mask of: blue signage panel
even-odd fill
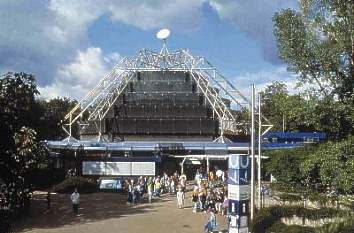
[[[249,184],[251,175],[250,170],[250,161],[249,156],[245,155],[235,154],[230,154],[228,164],[229,169],[227,182],[228,184],[228,195],[229,203],[228,207],[229,221],[229,233],[248,233],[249,203],[250,196],[251,192],[251,188]]]
[[[234,154],[230,154],[228,158],[228,168],[231,169],[245,169],[249,168],[250,164],[250,161],[249,156],[245,155]]]
[[[231,215],[246,216],[250,215],[249,214],[249,200],[240,200],[242,201],[234,200],[229,200],[228,211]]]
[[[237,233],[241,232],[245,232],[248,233],[248,231],[242,231],[247,229],[249,223],[247,222],[249,221],[248,216],[243,216],[235,215],[231,214],[229,217],[229,233],[235,232]]]
[[[228,184],[237,185],[248,185],[250,180],[250,169],[229,169],[228,178]]]

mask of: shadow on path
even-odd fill
[[[68,194],[52,194],[52,207],[50,211],[46,211],[46,205],[45,194],[34,194],[30,210],[27,216],[25,216],[14,222],[16,232],[24,232],[40,228],[47,229],[76,224],[82,224],[104,220],[112,218],[119,218],[132,215],[142,214],[148,212],[154,212],[156,208],[160,207],[159,200],[157,200],[151,204],[147,203],[143,203],[133,206],[126,203],[126,195],[117,193],[96,193],[92,194],[84,194],[80,195],[79,216],[76,216],[73,212]],[[172,201],[167,197],[160,200],[165,202]]]

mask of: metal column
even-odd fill
[[[261,132],[262,128],[261,115],[261,95],[259,92],[258,97],[258,172],[258,208],[261,209]]]
[[[250,212],[250,216],[251,220],[253,219],[254,215],[254,184],[255,176],[254,178],[255,167],[254,163],[255,151],[255,147],[254,143],[255,139],[255,116],[254,118],[255,111],[254,113],[255,105],[255,88],[254,84],[252,84],[252,88],[251,107],[251,195]]]

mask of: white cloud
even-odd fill
[[[177,30],[191,30],[198,27],[203,17],[202,8],[203,0],[179,0],[175,1],[155,0],[144,1],[132,0],[122,0],[118,1],[110,0],[47,0],[43,1],[33,0],[0,0],[0,70],[9,70],[29,72],[36,74],[39,85],[46,87],[59,80],[57,75],[65,65],[72,62],[72,58],[76,56],[77,50],[84,51],[91,46],[87,33],[91,25],[103,16],[108,16],[113,22],[121,22],[145,30],[156,30],[161,27],[170,27]],[[113,53],[104,56],[108,63],[120,58]],[[70,67],[66,67],[67,80],[71,78],[67,75],[77,75],[76,71],[69,71]],[[99,65],[94,67],[100,69]]]
[[[287,71],[285,66],[281,66],[276,68],[257,72],[247,72],[239,75],[231,80],[235,85],[244,95],[250,99],[251,93],[251,85],[255,83],[256,92],[259,92],[265,89],[269,85],[276,81],[282,82],[287,85],[288,90],[290,94],[298,93],[302,89],[298,89],[297,86],[296,74]]]
[[[293,6],[294,0],[270,0],[266,2],[262,0],[179,0],[174,1],[158,0],[122,0],[118,1],[108,0],[47,0],[43,1],[31,0],[0,0],[0,70],[11,70],[35,73],[42,90],[46,97],[64,95],[79,98],[90,88],[122,57],[117,53],[103,54],[102,50],[91,46],[87,33],[91,25],[103,16],[108,16],[113,22],[119,22],[131,25],[142,30],[154,30],[163,27],[169,27],[173,30],[192,30],[198,28],[203,19],[202,5],[207,2],[213,7],[222,19],[228,20],[246,34],[262,43],[266,55],[270,60],[274,58],[274,41],[272,37],[271,17],[275,10],[288,6]],[[242,82],[242,76],[246,79],[264,77],[269,73],[274,80],[283,78],[290,74],[275,70],[256,73],[245,73],[238,77]],[[245,85],[251,85],[244,80]]]
[[[111,19],[123,22],[127,24],[132,25],[145,30],[154,29],[162,27],[172,27],[179,30],[190,30],[198,27],[203,17],[202,8],[203,0],[178,0],[174,1],[158,0],[138,1],[140,0],[124,0],[117,4],[110,4]]]
[[[70,63],[60,66],[57,72],[56,77],[53,83],[49,85],[40,88],[41,96],[45,98],[51,98],[61,96],[68,96],[72,98],[79,99],[82,97],[102,79],[104,75],[108,73],[112,67],[113,63],[112,58],[116,60],[119,56],[120,58],[119,54],[115,53],[108,56],[104,56],[100,48],[93,47],[89,47],[86,51],[77,51],[77,54],[74,60]]]

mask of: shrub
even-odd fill
[[[293,225],[289,226],[279,221],[276,221],[271,227],[267,229],[266,233],[313,233],[315,232],[314,228],[309,227],[305,227],[297,225]]]
[[[277,221],[277,217],[272,214],[271,209],[272,208],[265,208],[261,209],[251,222],[250,227],[252,233],[266,233],[267,228],[271,227],[274,222]]]
[[[97,183],[83,177],[69,177],[62,182],[57,185],[54,186],[54,191],[60,193],[72,193],[75,188],[77,188],[79,193],[92,193],[98,191],[98,187]]]
[[[62,169],[53,169],[45,168],[43,169],[33,169],[29,174],[29,179],[30,179],[33,186],[37,188],[46,188],[59,183],[64,180],[66,172]]]
[[[279,194],[279,198],[284,202],[288,201],[289,202],[298,202],[302,201],[302,197],[298,195],[285,193],[281,193],[283,194]]]
[[[275,207],[263,208],[254,218],[251,223],[251,233],[263,233],[274,232],[278,233],[285,232],[313,232],[311,228],[307,227],[299,226],[288,226],[280,222],[281,217],[286,217],[290,218],[294,216],[303,217],[308,219],[315,220],[326,218],[340,217],[345,216],[348,214],[346,211],[337,210],[329,208],[315,209],[307,209],[301,206],[283,206],[279,207]]]

